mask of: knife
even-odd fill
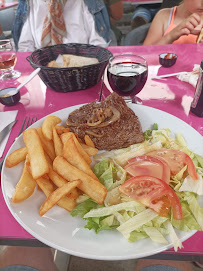
[[[17,122],[15,119],[14,121],[7,125],[0,133],[0,145],[2,141],[10,131],[15,123]]]
[[[166,75],[155,76],[150,79],[159,79],[167,77],[170,77],[182,74],[186,74],[189,72],[176,72],[178,73],[164,74]]]

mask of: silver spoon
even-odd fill
[[[18,91],[25,85],[30,81],[38,74],[41,69],[42,68],[38,68],[32,72],[25,81],[20,84],[16,89],[16,91]]]

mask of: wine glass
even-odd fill
[[[124,96],[124,100],[129,100],[130,97],[131,102],[134,103],[142,104],[142,100],[135,96],[140,92],[144,86],[146,82],[148,74],[148,67],[147,62],[145,58],[141,56],[133,54],[120,54],[110,58],[109,63],[107,70],[107,76],[110,87],[111,86],[112,90],[119,94],[120,96]]]
[[[1,70],[0,80],[7,80],[14,79],[18,78],[21,74],[21,72],[13,70],[16,63],[17,59],[15,51],[14,51],[11,43],[10,40],[0,40],[0,72]]]

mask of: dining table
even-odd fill
[[[175,45],[172,44],[168,45],[130,46],[117,46],[108,48],[114,55],[124,53],[132,53],[144,56],[148,64],[148,76],[146,84],[138,96],[142,101],[144,106],[155,108],[170,114],[180,119],[191,126],[201,135],[203,135],[203,119],[191,113],[190,106],[194,96],[195,90],[194,86],[186,82],[179,80],[176,76],[160,79],[153,79],[154,76],[186,71],[191,72],[196,64],[200,64],[203,54],[203,44],[191,44]],[[0,112],[16,110],[18,111],[16,118],[17,122],[12,130],[4,151],[4,156],[7,153],[18,133],[20,129],[25,116],[34,117],[38,120],[54,112],[71,106],[89,103],[93,101],[98,101],[99,94],[102,81],[93,87],[83,90],[63,93],[47,88],[38,75],[20,90],[21,96],[19,103],[13,106],[5,106],[0,103]],[[47,246],[35,238],[22,227],[15,219],[10,212],[5,202],[1,190],[0,195],[0,245],[15,246],[30,246],[41,247]],[[183,242],[183,248],[175,252],[173,248],[157,254],[149,256],[148,258],[177,260],[194,261],[203,262],[203,232],[198,231],[191,237],[187,240]],[[17,61],[15,69],[21,71],[21,76],[14,81],[0,82],[0,88],[6,87],[14,85],[16,86],[23,82],[33,70],[26,58],[32,53],[30,52],[17,52]],[[169,52],[175,53],[178,57],[174,66],[168,68],[162,67],[159,63],[159,54]],[[104,83],[102,91],[102,101],[111,93]]]
[[[161,3],[164,1],[162,0],[122,0],[122,2],[127,2],[135,4],[152,4]]]

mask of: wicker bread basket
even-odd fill
[[[58,92],[71,92],[86,89],[91,87],[95,85],[100,81],[106,67],[108,63],[110,57],[112,57],[112,53],[108,50],[102,47],[85,44],[77,44],[71,43],[69,44],[63,44],[46,47],[37,50],[32,53],[27,59],[31,65],[34,69],[41,68],[39,75],[42,80],[48,88]],[[55,61],[59,54],[70,54],[79,56],[92,57],[97,58],[99,62],[95,64],[81,67],[67,68],[59,68],[47,67],[47,64],[54,59]]]

